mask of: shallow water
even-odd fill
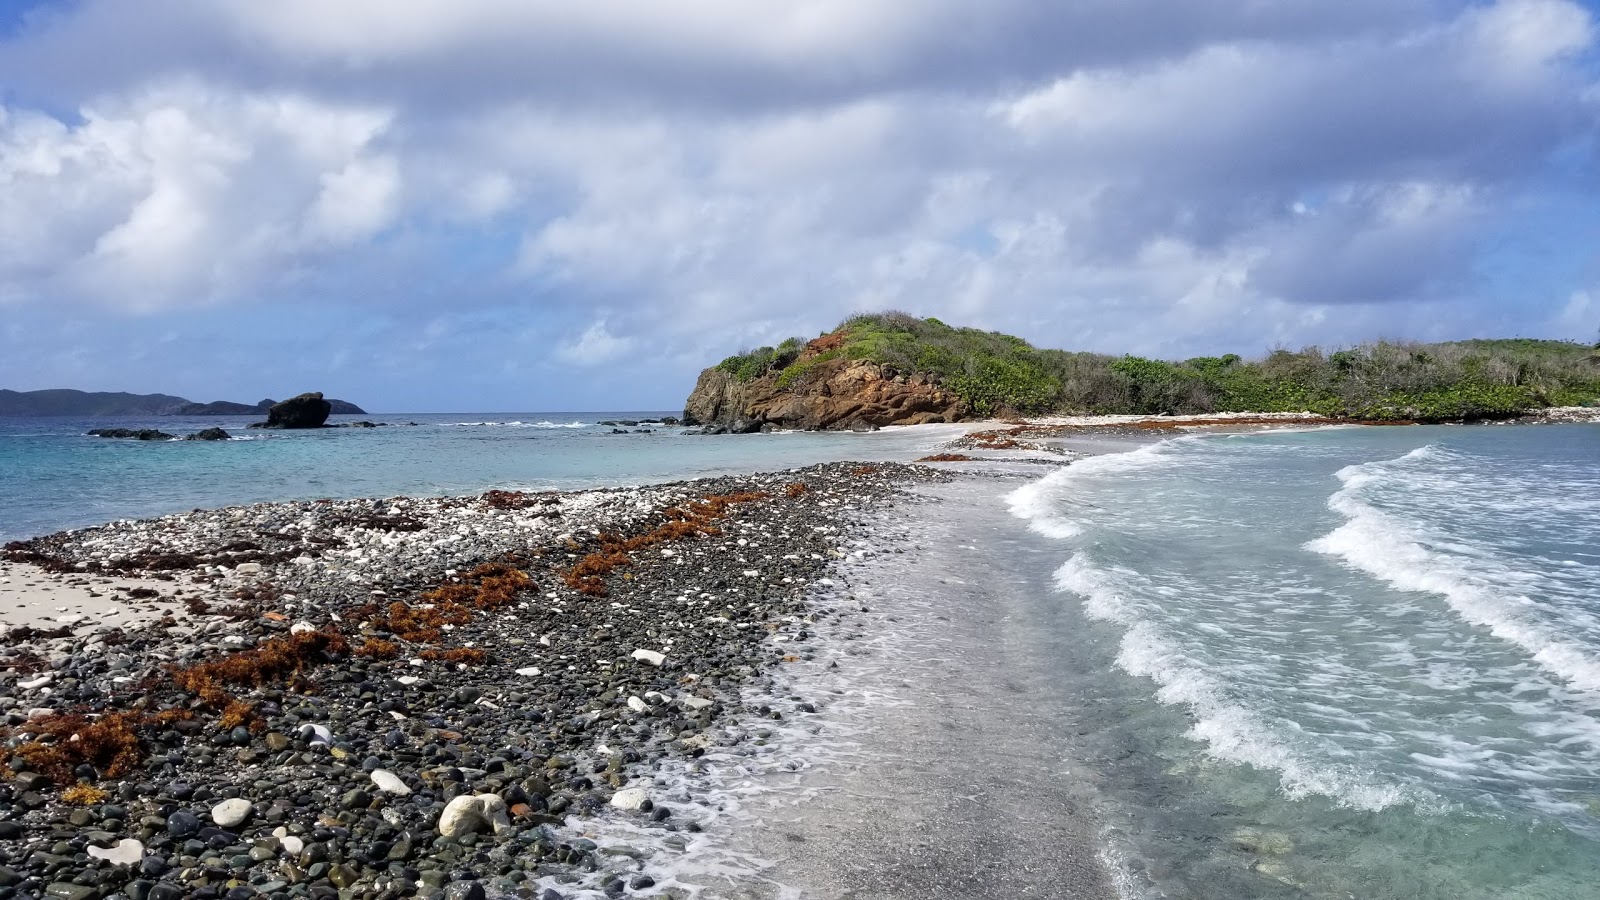
[[[1144,827],[1139,786],[1110,779],[1110,795],[1127,790],[1117,850],[1144,874],[1136,882],[1145,896],[1241,896],[1214,887],[1241,865],[1263,878],[1251,895],[1383,898],[1590,897],[1600,882],[1600,588],[1600,556],[1592,546],[1600,521],[1600,428],[1562,427],[1338,429],[1306,433],[1184,439],[1072,466],[1010,495],[1011,509],[1059,547],[1056,589],[1094,624],[1087,632],[1114,635],[1114,667],[1183,721],[1175,731],[1167,715],[1120,729],[1178,781],[1185,802],[1162,801],[1174,832]],[[1130,720],[1146,713],[1123,697]]]

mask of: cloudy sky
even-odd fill
[[[537,0],[0,0],[0,387],[152,391],[247,401],[317,388],[384,412],[674,408],[701,367],[742,348],[826,330],[853,311],[893,308],[1023,335],[1039,345],[1174,357],[1392,337],[1541,336],[1593,340],[1600,325],[1600,196],[1594,136],[1600,97],[1595,8],[1562,0]]]

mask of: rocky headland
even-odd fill
[[[768,429],[839,430],[876,428],[881,426],[959,422],[970,418],[970,405],[921,374],[907,374],[873,362],[833,358],[814,363],[805,380],[784,382],[779,373],[765,374],[744,383],[723,369],[705,369],[685,405],[684,423],[709,427],[708,433],[746,433]],[[808,344],[797,359],[809,363],[826,352]]]
[[[9,769],[0,785],[0,891],[5,896],[180,898],[569,897],[584,891],[684,898],[653,852],[680,853],[715,803],[656,775],[669,760],[691,762],[710,748],[762,742],[762,723],[815,709],[801,698],[783,714],[743,690],[776,668],[811,655],[811,591],[843,556],[856,512],[895,499],[910,483],[943,477],[927,467],[846,464],[641,488],[533,494],[494,490],[475,497],[274,503],[123,522],[6,545],[12,574],[109,591],[133,576],[166,587],[119,596],[133,609],[157,603],[142,626],[82,624],[15,628],[0,651],[0,735]],[[585,833],[596,819],[624,820],[651,849],[603,850]]]
[[[1197,416],[1224,413],[1316,415],[1332,419],[1377,422],[1462,422],[1515,420],[1551,408],[1592,407],[1600,403],[1600,350],[1573,342],[1523,339],[1458,341],[1432,344],[1382,341],[1330,352],[1314,347],[1275,351],[1256,361],[1232,354],[1175,361],[1036,348],[1022,338],[892,312],[855,316],[816,339],[794,338],[732,356],[702,372],[685,405],[685,423],[704,426],[704,433],[744,433],[780,429],[841,430],[983,419],[1070,415]]]

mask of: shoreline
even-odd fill
[[[600,854],[581,824],[606,815],[669,834],[699,831],[695,798],[655,805],[639,780],[664,759],[694,759],[712,745],[712,725],[741,715],[741,686],[800,656],[784,645],[809,637],[807,588],[845,554],[837,546],[843,515],[944,475],[924,467],[838,463],[779,473],[587,492],[256,505],[108,525],[36,539],[9,553],[52,568],[157,576],[169,606],[181,590],[188,608],[146,625],[11,642],[0,654],[0,695],[9,755],[26,763],[4,800],[15,825],[0,829],[0,889],[88,897],[80,888],[111,884],[146,898],[248,886],[266,896],[437,894],[446,881],[468,881],[493,894],[554,898],[570,890],[647,890],[655,883],[638,859]],[[124,748],[131,734],[133,758],[98,747],[108,737]]]
[[[352,655],[309,663],[284,681],[230,692],[254,707],[255,719],[225,730],[214,728],[220,710],[148,691],[155,708],[194,707],[196,718],[144,736],[157,752],[122,783],[137,786],[81,807],[60,804],[49,788],[27,776],[8,797],[2,819],[25,819],[20,834],[0,826],[0,887],[43,889],[62,871],[163,896],[157,885],[217,890],[218,897],[232,881],[281,896],[322,896],[317,890],[356,890],[355,896],[440,895],[436,874],[479,885],[491,896],[597,897],[621,884],[626,893],[687,897],[694,882],[673,880],[684,853],[716,852],[701,833],[729,797],[698,793],[706,782],[669,779],[713,760],[748,762],[782,750],[782,736],[831,726],[808,724],[828,707],[812,694],[797,700],[788,670],[848,660],[849,650],[821,619],[896,625],[823,595],[849,590],[850,572],[861,559],[899,552],[887,536],[881,550],[857,556],[851,543],[868,538],[866,509],[912,507],[920,484],[996,476],[996,463],[1013,465],[1000,477],[1033,480],[1023,463],[1063,464],[1065,454],[1123,451],[1179,434],[1327,427],[1326,423],[1239,421],[1240,416],[1166,429],[1117,430],[1127,423],[1037,422],[1039,447],[983,448],[982,468],[833,463],[782,472],[568,492],[388,499],[294,501],[126,521],[35,539],[35,552],[96,563],[99,571],[50,576],[76,590],[108,588],[100,579],[111,573],[157,576],[127,582],[156,585],[160,609],[137,609],[146,625],[79,622],[72,637],[35,639],[21,668],[14,648],[0,651],[0,715],[12,737],[65,696],[108,713],[133,695],[97,687],[161,678],[166,666],[190,667],[291,637],[302,622],[312,631],[336,629],[355,645],[388,633],[346,613],[364,607],[369,618],[397,599],[422,610],[421,596],[453,585],[481,592],[488,576],[470,577],[471,567],[537,544],[544,551],[515,561],[534,577],[516,603],[442,626],[438,639],[406,644],[395,659]],[[625,552],[633,558],[604,572],[608,595],[586,597],[561,574],[607,548],[597,530],[632,541],[675,521],[661,513],[706,498],[753,492],[769,494],[760,502],[731,502],[719,535],[665,538]],[[490,787],[501,798],[511,831],[496,835],[491,814],[473,837],[434,844],[440,806]],[[573,676],[547,663],[558,652],[557,630],[528,629],[527,617],[554,612],[579,656]],[[674,629],[709,630],[717,636],[685,641],[718,664],[703,671],[680,664],[673,649],[661,642]],[[698,620],[687,614],[708,594],[716,604],[758,584],[754,614],[732,604]],[[214,807],[236,798],[253,808],[243,827],[229,830],[216,823]],[[295,795],[289,812],[280,811],[294,778],[325,780],[337,789]],[[549,735],[550,748],[479,739],[483,729],[513,736]],[[645,784],[651,808],[616,810],[612,798]],[[128,866],[94,859],[139,840],[141,859]],[[371,774],[375,767],[402,778],[407,794],[385,792]],[[186,812],[202,827],[180,840],[170,822]],[[627,650],[667,651],[668,665],[658,668]],[[431,652],[482,651],[488,659],[426,657]],[[97,668],[110,655],[134,660],[123,672]],[[300,796],[322,808],[295,824]],[[47,671],[66,674],[36,688],[20,688]],[[39,581],[11,562],[0,576]],[[979,422],[955,441],[985,442]],[[534,857],[532,870],[515,868],[524,852]],[[774,552],[793,541],[811,549]]]

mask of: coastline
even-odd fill
[[[35,551],[146,579],[165,606],[138,610],[145,624],[79,622],[72,637],[37,638],[0,656],[0,710],[14,739],[51,707],[98,704],[107,713],[142,695],[156,708],[194,707],[197,718],[144,737],[155,752],[96,804],[65,806],[32,775],[8,798],[24,829],[0,831],[0,888],[45,889],[63,872],[160,896],[163,883],[193,889],[352,890],[440,894],[441,878],[478,884],[491,896],[574,897],[629,892],[680,898],[734,877],[728,897],[916,896],[911,886],[961,884],[972,896],[1015,896],[1047,883],[1050,896],[1110,897],[1118,863],[1097,834],[1093,779],[1070,755],[988,757],[1017,723],[988,717],[993,696],[1027,709],[1020,722],[1071,721],[1072,708],[1051,697],[1048,676],[1005,612],[1007,575],[962,542],[962,528],[983,527],[1011,542],[1027,524],[1008,518],[992,489],[1024,483],[1078,455],[1134,449],[1177,434],[1318,428],[1337,423],[1216,417],[1196,425],[1127,429],[1128,421],[1049,421],[1037,447],[978,448],[977,467],[834,463],[783,472],[563,493],[269,503],[99,526],[32,542]],[[338,653],[282,680],[236,691],[261,719],[217,730],[218,710],[169,692],[130,693],[115,687],[268,645],[303,626],[361,640],[386,634],[349,610],[417,599],[444,586],[483,587],[471,568],[514,551],[538,587],[388,659]],[[607,597],[583,596],[560,576],[605,547],[596,531],[634,539],[660,530],[663,509],[743,493],[766,493],[760,502],[732,502],[721,534],[646,543],[606,574]],[[509,830],[437,841],[438,818],[448,800],[482,793],[501,796]],[[101,592],[103,573],[53,575],[9,562],[10,577]],[[571,675],[553,677],[558,631],[528,620],[550,614],[580,650]],[[1021,821],[1047,797],[1060,819],[1013,835],[985,823]],[[250,802],[252,817],[233,831],[215,824],[213,806],[233,797]],[[752,586],[750,606],[690,617],[700,597],[725,602]],[[688,665],[662,639],[676,630],[706,632],[683,643],[710,665]],[[961,881],[977,871],[967,849],[1006,861],[992,882]],[[967,762],[985,802],[950,803]],[[95,860],[136,839],[141,859],[127,866]],[[651,807],[619,811],[612,798],[642,786]],[[398,774],[408,793],[385,793],[371,769]],[[180,840],[169,823],[184,812],[203,827]],[[282,806],[296,778],[328,782]],[[1013,669],[992,671],[985,655],[1005,646]],[[154,557],[193,556],[171,569],[147,567]],[[668,651],[659,670],[630,650]],[[1005,766],[1052,774],[1049,779],[1012,777]],[[968,849],[966,835],[986,826],[988,836]],[[971,423],[969,434],[1018,425]],[[847,809],[828,811],[829,796],[848,797]]]
[[[698,832],[696,798],[656,805],[645,778],[661,760],[697,758],[714,742],[712,725],[739,712],[740,684],[801,657],[785,644],[808,637],[806,589],[839,557],[840,515],[942,474],[926,468],[844,463],[779,473],[577,493],[263,504],[109,525],[41,538],[10,550],[48,568],[156,576],[168,604],[183,590],[187,609],[141,627],[96,627],[90,637],[14,634],[0,661],[7,743],[23,767],[7,800],[14,825],[0,830],[1,888],[76,897],[91,885],[113,885],[146,898],[245,886],[269,896],[349,890],[435,894],[446,882],[469,881],[496,895],[571,896],[566,890],[648,889],[655,883],[642,860],[603,853],[580,832],[595,817],[620,817],[665,834]],[[457,834],[449,805],[464,796],[481,805]],[[109,736],[121,744],[102,755],[98,743]],[[80,779],[77,796],[56,793]]]

